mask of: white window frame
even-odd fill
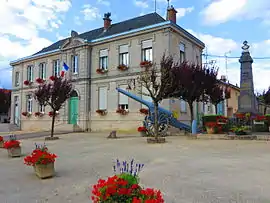
[[[39,78],[43,79],[44,81],[46,78],[46,63],[44,62],[42,63],[40,63],[39,66]]]
[[[15,74],[15,87],[19,86],[20,82],[19,84],[20,76],[20,72],[16,71]]]
[[[45,107],[46,106],[39,104],[38,108],[39,112],[40,112],[44,113],[45,111]]]
[[[60,60],[58,59],[56,60],[54,60],[53,63],[53,76],[59,77],[60,75],[61,70],[60,69]]]
[[[28,95],[26,96],[27,100],[26,98],[27,104],[27,109],[26,107],[27,111],[27,112],[32,113],[33,111],[33,99],[32,95]]]
[[[27,65],[27,79],[29,82],[33,82],[33,68],[34,66],[33,65],[29,65],[28,67]]]
[[[128,66],[129,64],[129,54],[128,45],[126,44],[127,45],[123,45],[119,46],[119,65],[124,65]]]
[[[184,62],[186,60],[185,49],[185,44],[184,43],[180,43],[179,45],[180,57],[180,63]]]
[[[128,96],[125,95],[119,92],[118,95],[118,108],[124,110],[128,111],[129,107],[129,100]],[[127,89],[128,86],[126,85],[122,85],[118,87],[122,89]]]
[[[181,99],[180,100],[180,112],[185,113],[187,112],[187,105],[186,101],[185,101]]]
[[[107,99],[108,101],[107,96],[108,92],[107,87],[99,87],[98,92],[98,109],[101,110],[107,110]]]
[[[100,50],[99,55],[99,68],[103,70],[108,70],[108,49],[102,49],[104,50]]]
[[[72,73],[74,74],[78,74],[79,66],[79,56],[77,55],[72,55],[71,59],[72,63]]]
[[[153,59],[153,51],[152,44],[152,40],[145,40],[143,41],[142,42],[142,61],[151,61],[152,63]]]

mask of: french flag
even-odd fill
[[[64,77],[65,74],[69,69],[68,65],[67,65],[64,61],[63,66],[61,73],[61,77]]]

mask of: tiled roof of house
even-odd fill
[[[107,31],[105,33],[103,27],[96,29],[80,34],[79,33],[79,37],[88,41],[90,41],[99,38],[105,37],[124,32],[129,31],[135,29],[141,28],[152,25],[164,22],[166,21],[158,14],[156,13],[151,13],[146,15],[145,15],[117,23],[111,25]],[[34,54],[35,55],[54,50],[58,49],[68,38],[58,41],[51,45]]]

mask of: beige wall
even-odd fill
[[[232,117],[232,114],[236,113],[238,109],[238,98],[240,94],[240,90],[233,88],[231,88],[231,97],[227,100],[228,108],[228,117]]]

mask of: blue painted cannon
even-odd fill
[[[169,125],[170,125],[177,128],[182,129],[186,131],[191,132],[191,127],[188,125],[184,123],[180,122],[175,118],[173,117],[173,113],[161,107],[158,107],[158,119],[159,133],[162,135],[166,135]],[[118,92],[123,94],[148,107],[149,111],[149,114],[145,117],[144,121],[144,125],[150,133],[154,133],[154,104],[151,102],[145,100],[138,96],[120,88],[115,88]]]

